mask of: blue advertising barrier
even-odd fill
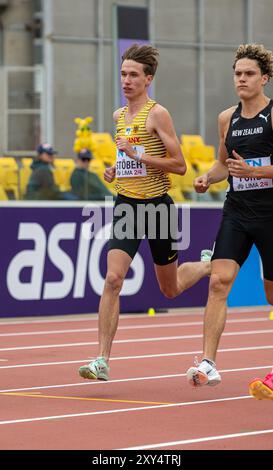
[[[0,209],[1,232],[0,255],[0,317],[9,317],[85,313],[98,311],[99,300],[102,293],[106,271],[107,236],[109,236],[113,210],[112,205],[106,206],[94,203],[84,207],[81,203],[73,202],[51,203],[15,202],[1,204]],[[147,241],[143,240],[126,278],[121,294],[121,312],[145,312],[151,307],[157,308],[200,307],[206,305],[208,286],[208,278],[202,280],[175,299],[167,299],[160,292],[155,275],[152,258]],[[184,242],[183,250],[179,252],[179,262],[200,260],[200,251],[205,248],[212,248],[221,218],[221,205],[200,205],[178,205],[178,209]],[[257,289],[258,282],[256,278],[259,273],[256,267],[247,268],[247,263],[253,261],[251,256],[238,278],[230,297],[230,305],[257,305],[265,303],[261,290]],[[242,285],[250,286],[250,282],[257,287],[247,289],[244,297]],[[93,237],[86,236],[86,229],[93,231]]]
[[[263,277],[261,261],[259,254],[255,246],[252,249],[248,258],[240,270],[234,284],[228,299],[228,306],[233,307],[266,305],[268,304],[265,296],[263,285]]]

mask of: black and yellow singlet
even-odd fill
[[[122,156],[117,161],[117,177],[115,189],[120,194],[128,197],[140,199],[148,199],[161,196],[167,192],[171,186],[170,180],[168,174],[161,170],[147,166],[127,157],[123,159]],[[167,152],[165,146],[159,138],[149,134],[146,129],[146,123],[148,115],[151,109],[157,102],[150,98],[142,109],[130,124],[126,124],[125,117],[128,110],[126,105],[122,110],[117,123],[116,137],[125,137],[134,146],[143,149],[143,153],[153,156],[162,158],[167,157]]]

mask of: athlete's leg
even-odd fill
[[[215,361],[218,346],[220,338],[225,326],[227,307],[227,298],[238,272],[240,268],[238,264],[233,260],[221,259],[216,259],[211,262],[211,272],[207,305],[205,310],[204,323],[203,354],[204,358]]]
[[[187,372],[187,379],[190,384],[195,387],[205,385],[215,386],[221,382],[221,377],[216,368],[215,359],[220,338],[225,326],[226,318],[226,309],[227,297],[238,272],[239,266],[235,261],[227,259],[217,259],[211,262],[212,267],[209,288],[208,302],[205,310],[203,342],[203,358],[200,364],[196,363],[195,366],[189,368]]]
[[[116,249],[108,251],[107,268],[107,273],[104,288],[99,307],[99,356],[104,357],[108,362],[110,354],[112,343],[117,329],[119,316],[119,295],[125,278],[131,263],[132,259],[126,252]]]
[[[257,248],[260,255],[262,261],[264,280],[264,288],[267,300],[273,306],[273,252],[272,248],[273,226],[273,220],[262,222],[257,221],[253,229],[253,236],[254,242]]]
[[[202,361],[194,366],[189,368],[187,372],[187,379],[190,384],[194,386],[209,385],[218,385],[221,381],[221,377],[216,368],[215,360],[218,346],[226,322],[227,298],[239,270],[248,256],[253,244],[253,239],[249,232],[249,226],[231,215],[226,214],[223,218],[221,224],[216,240],[214,251],[211,264],[211,272],[208,299],[205,311],[203,334],[203,357]]]
[[[249,393],[255,398],[259,400],[268,399],[273,400],[273,368],[272,371],[267,374],[264,378],[254,378],[249,385]],[[273,281],[265,279],[264,282],[264,287],[267,300],[273,306]]]
[[[201,279],[206,276],[210,274],[211,268],[211,263],[206,261],[204,262],[186,262],[177,267],[177,261],[169,264],[163,265],[154,264],[156,275],[159,285],[160,289],[165,296],[169,298],[173,298],[177,296],[187,289],[194,285]]]
[[[249,226],[230,216],[224,216],[217,236],[211,264],[211,274],[209,288],[208,299],[205,311],[204,324],[204,357],[210,360],[214,361],[216,356],[217,349],[221,335],[225,326],[226,316],[226,308],[227,298],[239,270],[248,256],[254,241],[249,233]]]

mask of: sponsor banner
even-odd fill
[[[107,241],[110,232],[113,209],[111,205],[104,207],[94,204],[83,207],[76,203],[67,203],[53,205],[35,204],[8,205],[0,207],[0,216],[2,231],[0,250],[0,317],[73,314],[78,313],[97,313],[106,273]],[[146,312],[151,307],[158,309],[185,307],[197,307],[206,305],[209,278],[204,279],[175,299],[167,299],[161,293],[157,283],[152,258],[147,240],[143,240],[126,277],[121,294],[121,312]],[[179,263],[199,260],[201,249],[212,248],[221,218],[221,208],[200,208],[178,205],[179,225],[183,240],[179,245]],[[261,286],[260,270],[247,268],[248,260],[235,283],[234,290],[230,295],[231,305],[254,305],[265,304]],[[253,288],[248,288],[247,296],[241,297],[242,285],[249,285],[249,275]]]
[[[0,317],[18,316],[85,313],[98,311],[99,300],[102,293],[106,271],[107,239],[110,233],[113,208],[96,205],[88,205],[84,209],[77,204],[68,202],[61,205],[29,205],[0,207],[0,216],[2,231],[0,250],[1,254],[0,281]],[[208,279],[203,279],[199,283],[177,298],[172,300],[167,299],[161,294],[156,279],[151,255],[147,240],[143,240],[126,278],[121,295],[121,312],[147,311],[149,307],[160,308],[204,306],[207,297]],[[199,260],[201,249],[212,247],[220,219],[221,209],[194,209],[184,218],[185,241],[179,254],[179,262]],[[182,219],[182,207],[179,207],[180,222]]]

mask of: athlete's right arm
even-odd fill
[[[114,178],[115,180],[116,172],[116,167],[114,164],[113,166],[106,168],[106,169],[104,173],[104,180],[109,183],[113,182]],[[113,117],[115,124],[118,122],[119,117],[122,110],[122,108],[120,108],[113,112]]]
[[[219,115],[218,120],[218,129],[219,139],[218,156],[217,160],[208,172],[194,180],[194,187],[197,193],[202,193],[206,192],[211,184],[217,183],[226,179],[229,174],[228,169],[226,164],[226,160],[228,157],[228,153],[225,144],[225,140],[229,125],[231,117],[235,109],[235,106],[224,111]]]

